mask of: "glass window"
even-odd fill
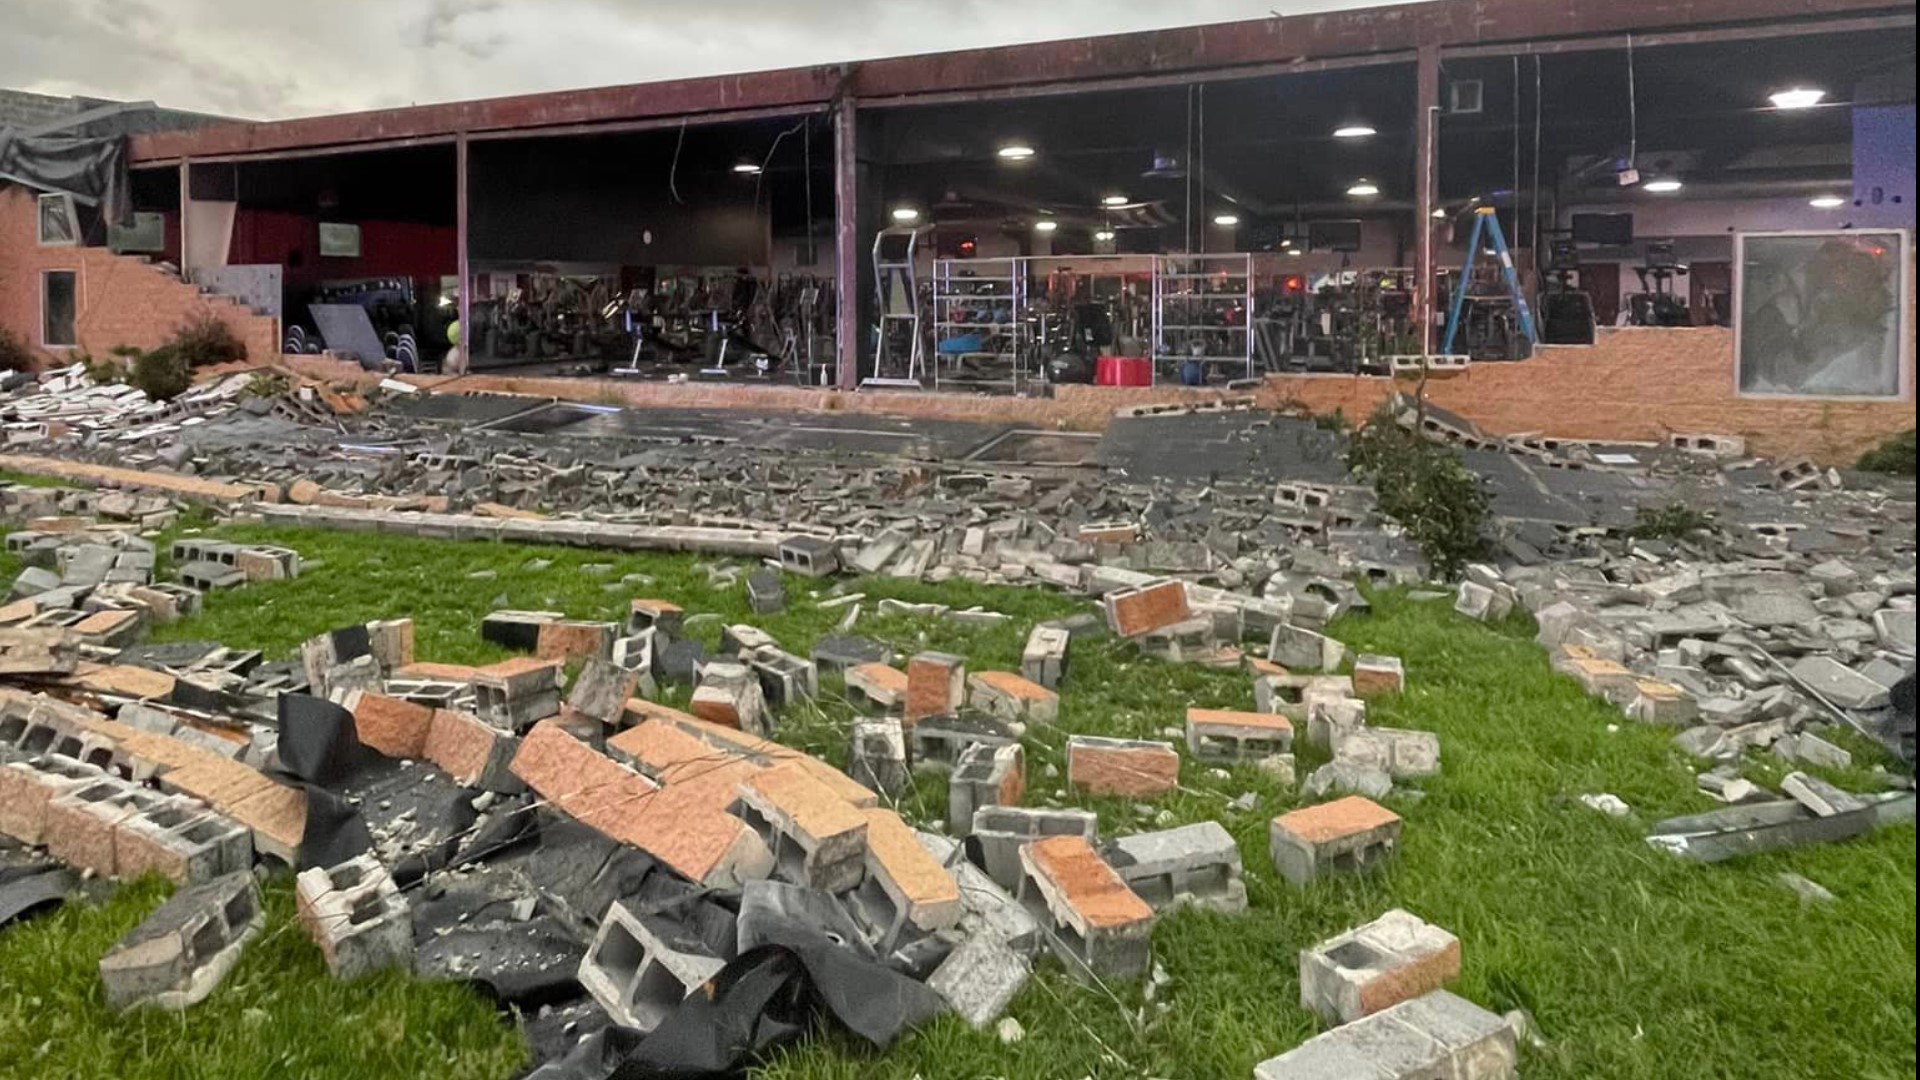
[[[49,347],[70,346],[77,344],[75,325],[77,309],[77,272],[61,270],[43,272],[43,327],[42,344]]]
[[[1737,383],[1741,395],[1896,398],[1904,394],[1902,358],[1907,256],[1902,232],[1850,232],[1749,234],[1737,236]]]

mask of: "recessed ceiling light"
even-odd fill
[[[1035,156],[1036,151],[1032,146],[1016,143],[1001,147],[997,152],[999,157],[1004,160],[1015,161],[1027,160]]]
[[[741,162],[733,165],[733,172],[742,175],[758,175],[763,171],[762,166],[751,162]]]
[[[1218,226],[1225,227],[1230,227],[1238,225],[1240,220],[1238,216],[1230,213],[1225,213],[1214,216],[1213,223]]]
[[[1376,129],[1370,125],[1357,123],[1340,126],[1333,131],[1333,137],[1343,139],[1357,139],[1370,137],[1377,134]]]
[[[1119,207],[1127,205],[1129,201],[1128,196],[1121,194],[1113,194],[1105,197],[1101,200],[1103,206],[1110,207]]]
[[[1808,87],[1793,87],[1772,93],[1769,99],[1776,109],[1785,110],[1793,110],[1810,108],[1816,106],[1826,97],[1825,90]]]
[[[1682,189],[1684,185],[1682,181],[1676,178],[1662,178],[1648,181],[1643,185],[1643,189],[1650,193],[1662,194],[1676,192]]]
[[[911,207],[898,207],[893,210],[891,214],[893,220],[900,223],[910,223],[918,220],[920,216],[920,211]]]
[[[1110,242],[1114,240],[1116,236],[1115,232],[1111,230],[1101,230],[1095,232],[1093,235],[1094,240],[1098,242]]]
[[[1380,190],[1377,185],[1369,180],[1363,179],[1356,182],[1347,189],[1347,195],[1354,197],[1370,197],[1378,195]]]
[[[1809,200],[1809,206],[1818,209],[1836,209],[1844,206],[1849,202],[1846,198],[1836,195],[1820,195]]]
[[[1047,233],[1055,231],[1058,227],[1058,222],[1051,219],[1041,219],[1035,223],[1034,227],[1036,231]]]

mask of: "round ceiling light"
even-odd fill
[[[1847,205],[1848,200],[1842,196],[1834,195],[1820,195],[1809,200],[1809,205],[1814,208],[1823,210],[1836,209]]]
[[[1346,194],[1352,197],[1368,197],[1377,196],[1380,192],[1379,186],[1369,180],[1361,179],[1348,188]]]
[[[1648,181],[1642,187],[1649,193],[1661,194],[1677,192],[1682,189],[1684,185],[1682,181],[1676,178],[1661,178]]]
[[[1212,221],[1216,226],[1225,227],[1232,227],[1238,225],[1240,220],[1237,215],[1229,213],[1224,213],[1215,216]]]
[[[1775,108],[1781,110],[1795,110],[1811,108],[1819,104],[1826,97],[1826,90],[1808,87],[1792,87],[1772,93],[1768,98]]]
[[[1377,134],[1377,130],[1370,125],[1359,123],[1342,125],[1333,131],[1333,137],[1341,139],[1359,139],[1371,137]]]
[[[1128,196],[1121,194],[1113,194],[1104,197],[1101,201],[1102,205],[1106,207],[1115,208],[1124,206],[1128,204],[1129,200]]]
[[[734,165],[732,171],[737,174],[742,175],[757,175],[763,172],[762,166],[751,162],[741,162]]]
[[[1036,153],[1035,149],[1029,145],[1016,143],[1003,146],[997,151],[997,156],[1004,160],[1013,161],[1023,161],[1034,157]]]
[[[902,206],[894,209],[891,213],[892,219],[899,223],[911,223],[917,221],[920,217],[920,211],[914,208]]]
[[[1057,230],[1058,226],[1058,222],[1051,219],[1041,219],[1035,223],[1034,227],[1037,232],[1050,233]]]

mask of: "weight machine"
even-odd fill
[[[896,226],[880,230],[873,247],[874,280],[879,318],[874,374],[860,381],[861,387],[924,389],[926,350],[919,285],[915,261],[921,229],[915,226]],[[889,369],[904,362],[904,375],[887,375]]]

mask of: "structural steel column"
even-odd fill
[[[835,286],[837,383],[843,390],[853,390],[858,386],[860,253],[858,235],[856,120],[854,101],[851,94],[843,94],[835,108]]]
[[[180,187],[178,207],[179,223],[178,231],[180,248],[179,257],[179,269],[183,281],[191,282],[188,266],[188,225],[190,194],[190,160],[183,157],[179,165],[179,183]]]
[[[456,217],[458,292],[458,307],[460,370],[453,374],[463,374],[471,369],[471,321],[473,280],[471,276],[468,233],[469,211],[469,145],[466,131],[456,134]]]
[[[1416,311],[1421,331],[1422,355],[1431,355],[1432,347],[1435,282],[1434,247],[1435,221],[1433,213],[1437,203],[1437,123],[1440,71],[1440,48],[1438,44],[1420,45],[1417,54],[1417,109],[1416,113],[1417,165],[1417,228],[1420,239],[1417,258]]]

